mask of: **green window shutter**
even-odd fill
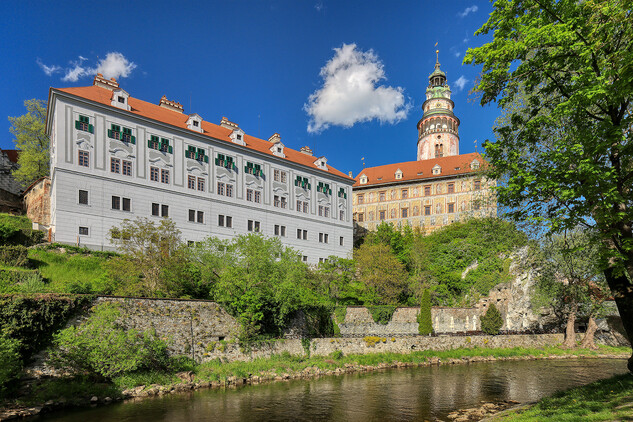
[[[207,163],[209,162],[209,160],[208,156],[204,156],[204,162]]]
[[[151,139],[147,141],[148,143],[148,148],[152,148],[152,144],[153,142]]]
[[[80,121],[75,121],[75,128],[78,129],[79,129]]]
[[[112,130],[110,129],[108,129],[107,134],[109,138],[113,138]]]
[[[219,165],[219,163],[220,159],[218,158],[216,158],[215,161],[215,165]]]
[[[171,155],[173,153],[173,149],[172,146],[168,146],[168,151]]]
[[[136,142],[134,141],[136,141],[135,136],[131,136],[131,143],[135,145]]]
[[[94,128],[92,124],[89,124],[88,126],[88,130],[90,133],[94,133]]]

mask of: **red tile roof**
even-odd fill
[[[164,107],[134,98],[129,96],[128,103],[131,109],[130,113],[148,118],[183,129],[187,129],[187,122],[189,115],[171,110]],[[53,89],[69,94],[121,110],[111,105],[112,91],[98,86],[91,86]],[[320,169],[314,164],[318,157],[308,155],[284,146],[285,159],[295,163],[351,180],[349,176],[338,170],[328,165],[328,170]],[[206,136],[233,144],[229,137],[233,130],[203,120],[202,128]],[[244,139],[247,148],[272,156],[270,148],[273,144],[267,141],[245,134]]]
[[[437,158],[427,160],[406,162],[390,164],[374,167],[366,168],[355,177],[356,182],[352,187],[365,187],[397,182],[397,183],[409,181],[443,177],[471,173],[478,170],[471,169],[470,165],[473,160],[477,159],[480,164],[480,170],[488,164],[479,153],[470,153],[468,154]],[[435,165],[441,166],[441,174],[434,175],[432,170]],[[368,179],[366,184],[360,184],[360,176],[364,174]],[[396,179],[395,174],[399,168],[403,173],[401,179]]]

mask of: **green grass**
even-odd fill
[[[9,224],[21,230],[31,230],[32,226],[31,220],[25,216],[18,216],[5,213],[0,213],[0,224]]]
[[[495,421],[506,421],[521,422],[550,420],[559,422],[574,421],[600,421],[633,420],[633,374],[624,374],[559,393],[551,397],[542,400],[533,406],[503,413],[494,418]]]

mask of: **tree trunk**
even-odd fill
[[[624,274],[617,276],[614,268],[611,267],[604,270],[605,277],[615,301],[625,330],[628,338],[629,342],[633,343],[633,286],[626,276]],[[628,361],[628,370],[633,374],[633,352]]]
[[[590,315],[589,319],[586,332],[580,344],[580,348],[598,349],[594,341],[594,335],[598,328],[594,318]]]
[[[565,333],[565,337],[564,341],[561,346],[564,348],[575,348],[576,346],[575,324],[576,316],[576,307],[574,306],[570,312],[568,316]]]

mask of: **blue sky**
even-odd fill
[[[157,103],[162,95],[182,103],[186,113],[195,112],[218,125],[223,115],[237,123],[246,133],[266,139],[277,131],[286,146],[296,149],[307,145],[339,170],[359,174],[363,156],[367,167],[416,159],[417,126],[428,80],[434,66],[436,48],[440,50],[440,61],[453,91],[456,115],[460,118],[460,153],[471,153],[485,139],[493,137],[491,127],[499,111],[494,106],[482,108],[469,93],[481,69],[461,64],[466,48],[482,45],[487,39],[473,34],[487,19],[492,7],[488,1],[351,1],[307,0],[269,1],[232,1],[202,2],[124,1],[93,2],[45,1],[0,2],[3,23],[0,29],[0,75],[3,82],[0,116],[24,115],[23,100],[33,98],[47,99],[49,87],[90,86],[96,69],[116,76],[122,88],[136,98]],[[7,118],[0,119],[0,148],[9,149],[14,145]]]

